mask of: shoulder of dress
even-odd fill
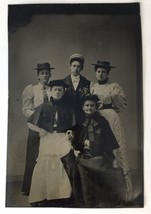
[[[92,95],[97,88],[97,83],[93,82],[90,82],[90,92]]]
[[[31,84],[30,84],[26,86],[24,90],[29,89],[30,89],[34,86]]]
[[[103,128],[106,127],[108,124],[108,122],[105,117],[100,115],[99,120],[100,121],[98,121],[102,128],[103,126]]]
[[[97,83],[91,81],[90,84],[91,87],[93,87],[97,85]]]
[[[34,96],[33,85],[28,85],[28,87],[27,85],[23,91],[22,95],[22,99],[26,99],[25,100],[28,98],[30,98],[30,99]]]
[[[38,84],[31,86],[34,88],[42,88],[42,86],[40,83]]]
[[[100,111],[96,111],[94,114],[94,119],[99,122],[106,122],[106,121],[105,117],[101,115]]]
[[[108,84],[114,88],[114,87],[117,88],[121,86],[117,83],[112,82]]]
[[[23,93],[23,94],[26,93],[24,94],[29,93],[33,91],[33,85],[31,84],[29,85],[28,85],[24,88]]]

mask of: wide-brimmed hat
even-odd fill
[[[59,79],[58,80],[54,80],[52,81],[48,84],[50,87],[57,86],[64,86],[62,87],[67,88],[70,86],[63,81],[64,80]]]
[[[110,62],[106,61],[97,60],[97,62],[92,64],[93,65],[96,67],[100,67],[108,69],[115,68],[117,67],[115,67],[110,65]]]
[[[72,55],[71,55],[69,59],[70,63],[74,61],[75,60],[79,60],[83,65],[84,63],[84,57],[80,54],[74,54]]]
[[[36,68],[33,69],[36,70],[40,70],[47,69],[51,70],[52,69],[56,69],[54,67],[50,67],[52,66],[47,62],[45,63],[38,63]]]

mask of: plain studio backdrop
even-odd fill
[[[22,180],[24,171],[25,164],[27,137],[28,130],[25,119],[22,113],[22,102],[21,98],[23,90],[28,84],[37,84],[37,80],[36,71],[32,68],[36,67],[37,63],[48,62],[56,69],[52,71],[52,79],[60,79],[69,74],[69,56],[75,53],[79,53],[83,55],[85,59],[84,68],[82,72],[83,76],[92,81],[96,81],[95,76],[94,68],[91,64],[96,62],[98,59],[110,61],[116,68],[111,70],[110,75],[110,81],[119,83],[122,87],[128,99],[128,109],[119,114],[124,128],[128,150],[128,159],[131,170],[139,170],[142,166],[143,133],[142,126],[142,104],[141,53],[141,47],[140,24],[139,15],[131,14],[113,14],[102,15],[94,14],[59,14],[34,14],[30,22],[26,24],[9,31],[9,104],[8,127],[7,163],[7,178],[11,180]]]

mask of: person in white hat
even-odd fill
[[[89,93],[90,83],[91,82],[81,75],[84,65],[84,57],[80,54],[74,54],[70,56],[69,61],[70,65],[69,67],[70,73],[69,75],[65,77],[64,81],[69,85],[69,88],[67,90],[70,98],[73,102],[74,107],[75,109],[75,113],[76,123],[79,123],[83,114],[82,110],[81,109],[80,99],[86,94]]]

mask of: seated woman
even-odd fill
[[[74,124],[74,116],[72,108],[65,98],[64,93],[67,86],[62,80],[55,80],[50,83],[51,91],[51,96],[50,102],[43,104],[35,110],[35,112],[29,120],[28,126],[35,131],[39,132],[40,137],[40,141],[39,152],[36,165],[33,172],[31,185],[29,197],[29,203],[33,206],[69,206],[69,202],[73,194],[73,190],[72,186],[74,178],[74,171],[76,167],[76,161],[74,153],[72,148],[70,135],[68,135],[68,131]]]
[[[114,169],[112,165],[113,165],[114,157],[113,150],[118,149],[119,146],[114,136],[108,123],[105,118],[100,115],[97,111],[97,104],[99,100],[96,95],[88,95],[82,100],[83,105],[83,109],[85,116],[84,120],[81,121],[81,125],[76,125],[73,129],[75,137],[74,138],[74,148],[80,151],[78,158],[78,168],[80,176],[81,184],[81,192],[82,196],[80,200],[84,204],[80,206],[93,208],[98,207],[113,207],[120,206],[121,200],[121,194],[125,186],[123,174],[121,169]]]

